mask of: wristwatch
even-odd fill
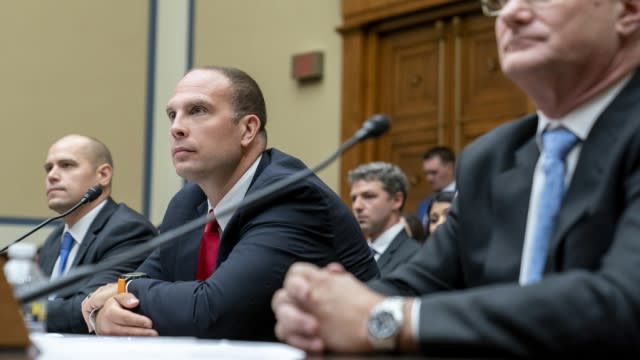
[[[368,336],[370,344],[377,350],[393,350],[397,347],[398,337],[404,321],[403,312],[403,307],[405,300],[403,297],[389,297],[374,307],[369,316],[367,324],[368,330]]]
[[[118,280],[118,294],[119,294],[127,292],[127,287],[130,281],[135,279],[148,278],[147,274],[143,272],[132,272],[130,273],[126,273],[121,275]]]

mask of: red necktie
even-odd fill
[[[201,242],[200,247],[196,279],[203,281],[214,273],[220,239],[219,229],[217,220],[214,220],[206,224]]]

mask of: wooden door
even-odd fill
[[[416,208],[417,202],[431,190],[425,187],[420,166],[423,153],[430,147],[444,143],[449,131],[446,111],[447,91],[447,68],[450,63],[445,36],[444,22],[438,21],[384,34],[380,37],[379,102],[381,112],[389,115],[392,120],[391,132],[379,140],[379,158],[400,166],[408,176],[411,186],[405,210],[412,211]]]
[[[525,114],[528,109],[527,99],[500,71],[493,27],[493,20],[476,13],[470,15],[449,17],[381,33],[379,37],[379,56],[377,101],[380,111],[389,115],[393,121],[390,133],[378,141],[377,158],[397,164],[403,169],[409,178],[411,187],[405,210],[414,211],[419,201],[432,192],[424,180],[421,167],[422,154],[430,148],[437,145],[449,146],[459,153],[463,147],[477,137],[506,121]]]
[[[520,89],[504,76],[500,68],[494,29],[494,19],[478,14],[461,17],[454,17],[451,22],[452,26],[456,68],[453,75],[454,88],[453,99],[453,116],[452,120],[454,128],[453,136],[448,143],[458,152],[465,146],[479,136],[505,122],[525,115],[530,109],[528,99]]]

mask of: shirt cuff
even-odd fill
[[[420,327],[419,325],[420,319],[420,315],[421,299],[417,296],[412,304],[410,318],[411,316],[411,330],[412,334],[411,334],[418,344],[420,343],[419,331]]]
[[[100,309],[101,308],[96,308],[92,310],[89,316],[89,319],[93,328],[93,333],[97,334],[98,336],[96,324],[96,319],[97,313]]]

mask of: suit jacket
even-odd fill
[[[432,195],[422,200],[418,205],[416,213],[416,217],[420,220],[422,224],[424,229],[428,231],[428,213],[429,211],[435,195]]]
[[[96,263],[125,253],[131,248],[152,238],[156,233],[155,227],[140,214],[123,204],[117,204],[109,197],[105,205],[91,224],[70,267]],[[51,332],[80,333],[87,333],[87,328],[81,313],[81,302],[90,293],[100,286],[114,281],[123,273],[131,272],[144,260],[144,256],[123,263],[109,270],[97,273],[90,278],[58,293],[56,299],[48,301],[47,310],[47,330]],[[64,224],[61,224],[49,235],[40,251],[39,258],[39,264],[45,275],[50,276],[59,254]]]
[[[203,228],[191,232],[162,248],[157,249],[138,269],[147,273],[151,279],[138,279],[130,282],[128,290],[140,299],[139,313],[151,318],[155,329],[162,335],[239,339],[275,339],[274,330],[275,318],[270,307],[271,296],[282,285],[285,274],[291,264],[297,261],[307,261],[321,266],[337,261],[361,280],[370,279],[378,275],[378,270],[357,222],[340,198],[313,174],[254,204],[237,209],[222,233],[215,272],[205,281],[195,281],[198,254]],[[170,202],[160,230],[167,231],[205,214],[207,210],[207,197],[196,184],[187,184]],[[307,167],[302,162],[275,149],[264,151],[247,194],[252,193]]]
[[[420,246],[414,239],[410,238],[404,229],[399,232],[387,248],[380,256],[377,263],[381,275],[386,275],[392,272],[400,265],[407,262],[410,258],[418,252]]]
[[[478,356],[484,353],[503,353],[519,355],[537,355],[541,353],[584,353],[589,355],[640,350],[640,120],[640,71],[632,79],[598,118],[582,147],[581,153],[562,205],[546,263],[545,276],[538,284],[519,286],[518,280],[533,174],[539,152],[534,139],[538,117],[532,115],[498,128],[467,147],[459,161],[458,184],[459,195],[454,203],[446,223],[435,232],[416,257],[385,279],[370,284],[382,293],[421,296],[419,340],[424,352],[471,355]]]

